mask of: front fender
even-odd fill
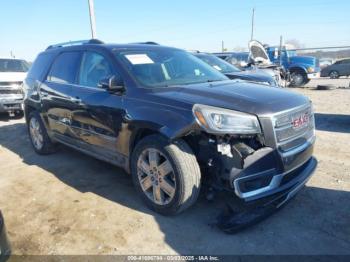
[[[191,110],[188,108],[182,108],[153,102],[136,100],[138,101],[128,100],[124,102],[127,109],[127,126],[130,133],[129,145],[133,145],[136,138],[140,130],[147,130],[152,132],[150,133],[158,133],[170,140],[173,140],[187,134],[193,130],[199,128],[198,124],[196,122]]]
[[[175,108],[164,106],[156,106],[158,107],[145,106],[139,105],[141,106],[134,106],[130,109],[128,109],[128,116],[130,119],[129,125],[135,129],[148,129],[156,131],[170,139],[174,139],[188,132],[196,123],[192,113],[192,111],[184,109]]]

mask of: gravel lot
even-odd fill
[[[319,161],[319,166],[315,174],[304,189],[283,209],[261,223],[236,235],[227,235],[210,225],[222,208],[221,196],[212,202],[208,202],[202,197],[195,206],[186,212],[176,217],[164,217],[149,211],[135,193],[130,177],[118,168],[63,147],[55,154],[48,156],[37,156],[31,147],[23,119],[15,120],[0,116],[0,207],[4,214],[8,232],[14,254],[204,254],[350,254],[350,89],[341,89],[326,91],[320,91],[308,89],[292,89],[292,91],[304,94],[310,97],[315,106],[317,129],[317,141],[315,154]],[[337,86],[349,86],[349,79],[336,80]],[[309,86],[327,83],[332,80],[311,81]]]

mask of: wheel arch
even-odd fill
[[[289,68],[289,72],[291,73],[295,72],[299,72],[304,74],[307,75],[307,71],[306,68],[299,66],[293,66]]]
[[[24,107],[25,119],[28,124],[30,114],[35,111],[37,111],[37,109],[33,106],[29,105],[25,105]]]

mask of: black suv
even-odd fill
[[[97,158],[121,167],[131,174],[136,188],[149,207],[163,214],[179,213],[192,205],[196,201],[203,181],[213,189],[230,191],[245,202],[267,199],[279,199],[279,207],[292,197],[308,180],[316,167],[317,162],[312,156],[315,135],[312,105],[308,98],[291,92],[250,83],[230,81],[227,77],[186,51],[154,44],[104,44],[96,39],[85,42],[53,45],[38,55],[25,81],[25,115],[32,144],[37,154],[53,153],[56,143],[61,143]]]

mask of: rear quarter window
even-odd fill
[[[62,53],[57,57],[53,63],[47,78],[48,81],[65,84],[74,84],[76,81],[76,77],[79,66],[80,66],[81,52],[65,52],[63,53]]]
[[[37,58],[35,60],[28,73],[28,74],[27,78],[35,80],[39,80],[41,81],[48,69],[52,60],[53,56],[52,54],[44,53],[43,54],[39,54]]]

